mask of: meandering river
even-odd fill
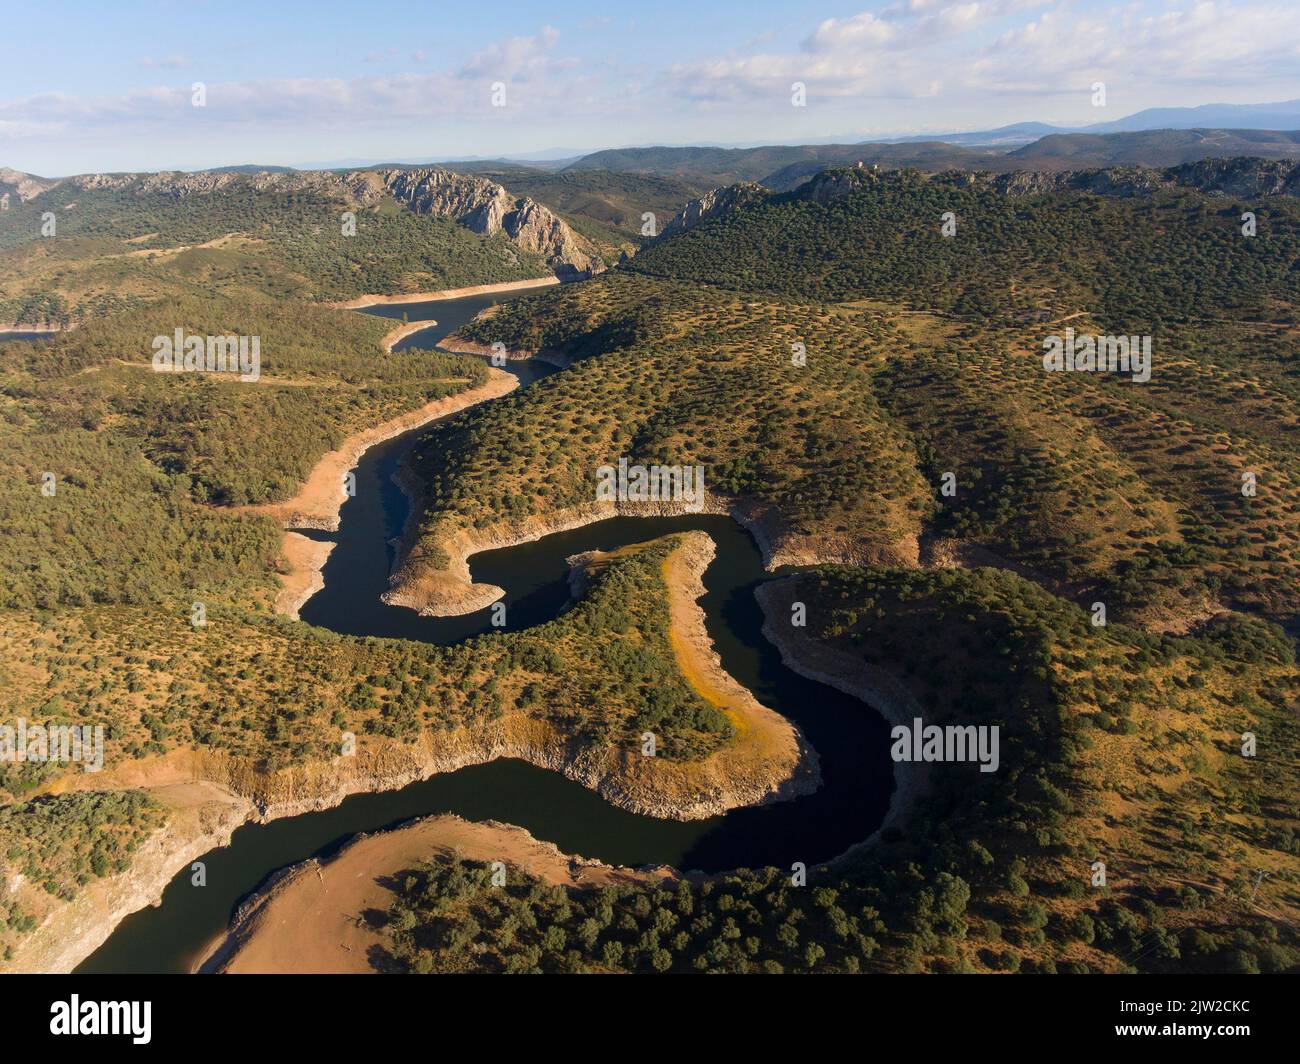
[[[224,930],[237,904],[277,869],[336,849],[355,833],[388,827],[417,816],[442,813],[514,823],[570,853],[621,865],[665,864],[706,871],[827,860],[871,834],[882,821],[894,785],[885,720],[853,697],[799,676],[783,666],[777,652],[761,635],[762,616],[752,590],[766,578],[759,550],[748,533],[727,517],[703,515],[673,518],[618,518],[471,558],[472,577],[505,588],[509,628],[518,630],[553,618],[568,601],[566,557],[589,549],[606,550],[686,529],[704,529],[717,544],[717,556],[704,575],[706,625],[726,669],[764,703],[795,722],[819,753],[824,786],[810,796],[691,822],[660,820],[619,810],[580,784],[522,761],[505,759],[433,777],[400,790],[352,796],[333,809],[239,828],[228,846],[206,854],[207,886],[192,887],[188,868],[181,870],[164,893],[161,906],[134,913],[78,968],[78,972],[188,972],[208,944]],[[381,602],[409,506],[391,476],[426,426],[367,450],[356,470],[356,495],[343,505],[338,533],[307,532],[337,544],[323,570],[325,586],[300,609],[301,620],[349,635],[396,637],[448,644],[492,630],[488,610],[458,618],[430,618]],[[430,348],[490,304],[512,295],[499,295],[373,307],[369,312],[396,319],[437,320],[437,325],[406,338],[395,349]],[[508,365],[523,386],[537,386],[554,368],[529,360]]]

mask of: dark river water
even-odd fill
[[[238,828],[229,846],[206,854],[207,886],[193,887],[186,867],[165,890],[162,905],[130,915],[78,972],[188,972],[208,944],[225,929],[236,905],[278,868],[337,849],[353,834],[388,827],[417,816],[445,813],[517,824],[569,853],[629,866],[657,863],[707,871],[826,860],[869,835],[881,824],[893,787],[887,725],[879,714],[854,698],[790,672],[761,634],[762,617],[752,590],[766,578],[759,551],[748,533],[728,517],[699,515],[674,518],[617,518],[522,545],[475,555],[470,564],[473,578],[505,588],[509,629],[526,628],[556,616],[568,600],[566,557],[590,549],[605,550],[686,529],[703,529],[716,541],[717,556],[704,575],[706,624],[726,670],[764,702],[798,724],[820,756],[824,785],[811,796],[686,823],[640,816],[617,809],[583,786],[519,760],[505,759],[444,774],[397,791],[351,796],[334,809]],[[457,618],[429,618],[381,602],[408,507],[391,474],[427,426],[367,450],[356,469],[356,496],[344,502],[338,533],[306,533],[337,543],[324,569],[325,586],[299,611],[303,621],[349,635],[395,637],[450,644],[492,629],[489,610]],[[396,348],[431,347],[500,297],[482,297],[371,308],[375,314],[414,321],[436,317],[438,324],[399,343]],[[508,365],[525,386],[543,387],[553,368],[530,361]]]
[[[0,329],[0,343],[20,340],[33,341],[45,339],[57,335],[55,331],[20,331]]]

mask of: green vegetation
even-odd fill
[[[512,302],[461,332],[470,339],[520,350],[552,349],[578,361],[571,369],[440,431],[415,465],[431,485],[420,535],[432,547],[454,531],[586,504],[594,498],[597,468],[622,456],[645,463],[703,464],[709,489],[779,513],[777,547],[832,560],[915,560],[953,550],[976,564],[1019,565],[1053,590],[1079,602],[1105,601],[1113,615],[1178,629],[1222,604],[1288,622],[1300,598],[1300,369],[1289,353],[1296,329],[1227,322],[1211,325],[1169,324],[1156,334],[1152,380],[1142,386],[1112,374],[1046,373],[1041,365],[1040,337],[1063,326],[1000,327],[868,301],[834,305],[764,299],[619,271]],[[1240,494],[1243,471],[1255,472],[1260,488],[1252,499]],[[791,365],[794,343],[805,345],[807,366]],[[956,476],[956,496],[940,494],[945,472]],[[1101,328],[1084,315],[1072,323],[1082,332]],[[544,474],[519,480],[543,458]]]
[[[552,889],[514,876],[506,889],[488,888],[478,865],[442,861],[412,872],[393,911],[393,964],[410,970],[845,971],[1281,970],[1299,963],[1298,674],[1292,639],[1300,596],[1299,207],[1285,195],[1246,204],[1136,172],[1087,177],[1124,195],[1024,184],[1013,197],[989,178],[834,172],[791,194],[765,196],[644,250],[625,267],[500,306],[462,331],[468,341],[567,355],[565,371],[435,428],[412,455],[425,492],[412,555],[444,565],[456,535],[591,504],[598,467],[618,461],[704,466],[706,486],[756,520],[779,561],[831,563],[795,576],[812,638],[904,681],[930,721],[997,725],[1003,734],[1000,771],[940,764],[906,824],[792,887],[784,870],[754,870],[662,888]],[[674,664],[662,571],[673,538],[617,554],[595,568],[586,595],[549,624],[450,646],[337,636],[272,616],[281,534],[271,519],[236,508],[286,499],[345,436],[484,380],[480,360],[414,351],[383,355],[378,341],[390,323],[302,303],[364,292],[480,283],[541,273],[522,251],[375,199],[344,246],[335,236],[341,201],[310,187],[271,194],[241,176],[222,193],[163,198],[144,188],[84,187],[53,242],[34,237],[33,203],[0,217],[0,319],[82,325],[47,342],[0,346],[0,440],[12,468],[0,491],[0,695],[33,723],[105,723],[109,767],[189,749],[223,763],[236,790],[269,800],[331,761],[346,730],[377,763],[498,725],[615,760],[652,727],[666,760],[702,759],[733,738],[727,718],[695,695]],[[61,794],[70,766],[21,764],[0,771],[0,854],[57,899],[120,867],[162,816],[144,797]],[[261,337],[260,382],[150,372],[151,339],[177,329]],[[622,242],[640,197],[676,195],[682,185],[617,175],[535,178],[595,233]],[[1069,325],[1082,332],[1153,335],[1152,380],[1042,370],[1041,341]],[[33,915],[4,904],[9,932],[29,931]],[[1106,860],[1110,886],[1093,889],[1087,870]],[[1259,236],[1240,236],[1245,207],[1258,213]],[[1104,602],[1111,623],[1095,628],[1086,609]],[[194,600],[208,604],[207,626],[189,625]],[[957,237],[939,235],[944,211],[956,213]],[[1246,731],[1258,737],[1257,757],[1239,754]]]
[[[167,819],[164,807],[144,790],[119,792],[77,792],[0,806],[0,882],[7,882],[17,873],[53,896],[66,901],[93,879],[117,874],[128,868],[133,852]],[[6,922],[10,931],[22,932],[31,928],[22,915],[10,908],[6,914],[4,899],[0,899],[0,938]]]
[[[298,306],[185,299],[120,314],[45,341],[0,344],[0,438],[10,461],[10,475],[0,487],[0,517],[7,559],[0,581],[0,605],[23,607],[100,602],[144,603],[193,592],[229,600],[268,586],[280,539],[269,518],[223,515],[209,505],[273,502],[291,496],[323,453],[338,446],[348,435],[486,379],[481,360],[422,351],[385,354],[378,341],[393,323],[359,314]],[[261,380],[243,384],[234,375],[154,373],[150,363],[154,336],[172,336],[177,327],[196,334],[259,336]],[[43,474],[54,474],[55,495],[42,495]]]
[[[181,193],[152,188],[147,178],[84,188],[60,187],[0,214],[0,320],[32,325],[84,320],[156,300],[160,295],[206,297],[215,294],[237,299],[261,296],[281,300],[343,300],[363,294],[427,291],[543,276],[548,272],[538,257],[515,246],[502,235],[483,238],[444,218],[413,213],[384,194],[363,207],[340,190],[304,175],[300,188],[263,187],[264,177],[225,175],[220,188],[201,187],[213,174],[189,177],[201,186]],[[53,240],[41,237],[41,215],[53,210],[59,227]],[[341,219],[345,210],[355,214],[355,235],[344,236]]]
[[[880,319],[851,309],[741,300],[737,295],[657,282],[615,271],[610,277],[513,302],[462,332],[482,344],[500,340],[513,349],[555,348],[579,360],[571,368],[434,432],[414,453],[413,466],[428,485],[419,534],[431,546],[454,530],[554,512],[594,501],[599,467],[626,455],[632,462],[704,465],[706,486],[715,492],[745,496],[777,507],[790,534],[817,544],[840,544],[850,535],[886,553],[917,531],[930,503],[913,448],[887,418],[869,384],[872,363],[889,347],[891,331]],[[803,342],[811,353],[806,366],[791,365],[792,343]]]
[[[883,172],[857,169],[827,172],[797,190],[722,215],[646,249],[626,268],[664,278],[829,302],[870,297],[996,321],[1039,321],[1086,309],[1116,333],[1148,333],[1159,323],[1213,317],[1296,321],[1289,310],[1279,313],[1279,300],[1293,307],[1300,299],[1300,279],[1293,267],[1300,254],[1300,208],[1291,197],[1275,197],[1249,205],[1183,188],[1128,197],[1071,192],[1009,197],[988,182],[959,173],[928,176],[913,171]],[[1241,213],[1257,211],[1260,238],[1241,237]],[[940,234],[943,213],[955,213],[958,234],[950,239]]]
[[[1293,645],[1277,630],[1245,618],[1225,618],[1197,638],[1155,637],[1121,626],[1093,627],[1086,615],[1019,577],[994,571],[909,572],[832,568],[798,576],[797,597],[808,604],[809,633],[846,654],[884,665],[905,680],[924,709],[926,723],[997,724],[1001,730],[1001,768],[989,775],[961,763],[931,765],[929,792],[899,829],[832,866],[810,869],[807,886],[795,887],[787,873],[765,868],[656,888],[637,886],[576,890],[546,886],[514,871],[504,889],[490,886],[487,868],[471,863],[436,861],[405,876],[390,915],[392,962],[409,971],[1060,971],[1284,971],[1300,961],[1294,916],[1300,889],[1300,818],[1290,797],[1300,792],[1300,771],[1293,755],[1300,732],[1291,709],[1300,690]],[[1245,728],[1258,734],[1259,755],[1247,759],[1237,750]],[[1108,863],[1108,887],[1092,888],[1090,865],[1099,858]],[[1263,889],[1252,895],[1260,870],[1270,873]]]
[[[105,765],[110,768],[182,747],[224,752],[254,767],[252,785],[260,786],[281,767],[331,761],[343,731],[353,731],[366,744],[435,742],[453,729],[518,716],[547,723],[568,739],[601,754],[609,747],[639,750],[641,731],[654,727],[662,759],[689,760],[715,750],[733,734],[726,717],[697,696],[678,672],[668,636],[669,616],[660,567],[678,541],[671,537],[615,556],[593,573],[585,596],[557,619],[522,632],[483,636],[450,648],[401,640],[355,639],[281,620],[238,604],[209,603],[205,626],[191,627],[189,598],[176,594],[151,607],[113,606],[34,612],[0,611],[0,690],[11,714],[35,723],[106,724]],[[53,763],[0,764],[0,793],[23,794],[81,768]]]

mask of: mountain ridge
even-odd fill
[[[348,206],[375,207],[387,196],[414,213],[447,217],[478,235],[491,236],[499,233],[521,248],[539,255],[560,277],[585,276],[605,266],[598,253],[549,208],[528,196],[515,196],[495,181],[434,167],[410,169],[360,170],[344,173],[329,171],[265,170],[250,171],[243,167],[193,172],[174,171],[84,174],[49,181],[8,169],[0,170],[0,195],[11,190],[23,204],[60,189],[124,192],[140,196],[161,195],[177,200],[229,191],[294,194],[304,192],[335,199]]]

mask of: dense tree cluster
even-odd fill
[[[1300,691],[1294,648],[1279,630],[1247,618],[1226,619],[1199,637],[1159,637],[1121,626],[1093,627],[1087,615],[1021,578],[992,570],[915,572],[836,567],[800,574],[796,597],[808,604],[809,634],[846,655],[887,667],[912,689],[928,723],[999,726],[1002,766],[990,775],[964,764],[931,764],[927,793],[905,823],[829,867],[808,868],[806,886],[785,870],[761,869],[681,882],[577,889],[549,886],[513,868],[505,887],[493,886],[486,865],[439,858],[405,875],[389,916],[390,962],[403,971],[853,972],[858,971],[1284,971],[1300,961],[1300,939],[1284,918],[1297,884],[1297,768],[1289,757],[1223,760],[1222,735],[1247,723],[1277,752],[1292,749],[1300,734],[1290,708]],[[1281,872],[1267,903],[1252,902],[1253,871],[1262,861]],[[1111,866],[1112,886],[1091,886],[1091,863],[1101,857]],[[1110,795],[1125,804],[1122,819],[1109,815]]]
[[[837,182],[828,192],[826,174],[803,186],[706,221],[639,254],[626,268],[660,277],[830,302],[872,297],[984,319],[1010,320],[1044,318],[1086,309],[1125,333],[1150,332],[1155,323],[1216,317],[1295,320],[1291,309],[1300,301],[1300,209],[1290,197],[1273,197],[1264,204],[1244,204],[1184,189],[1128,197],[1067,191],[1013,198],[958,173],[937,178],[910,171],[831,170]],[[1241,216],[1247,209],[1256,213],[1260,237],[1243,237]],[[956,236],[942,235],[943,216],[955,215]]]

